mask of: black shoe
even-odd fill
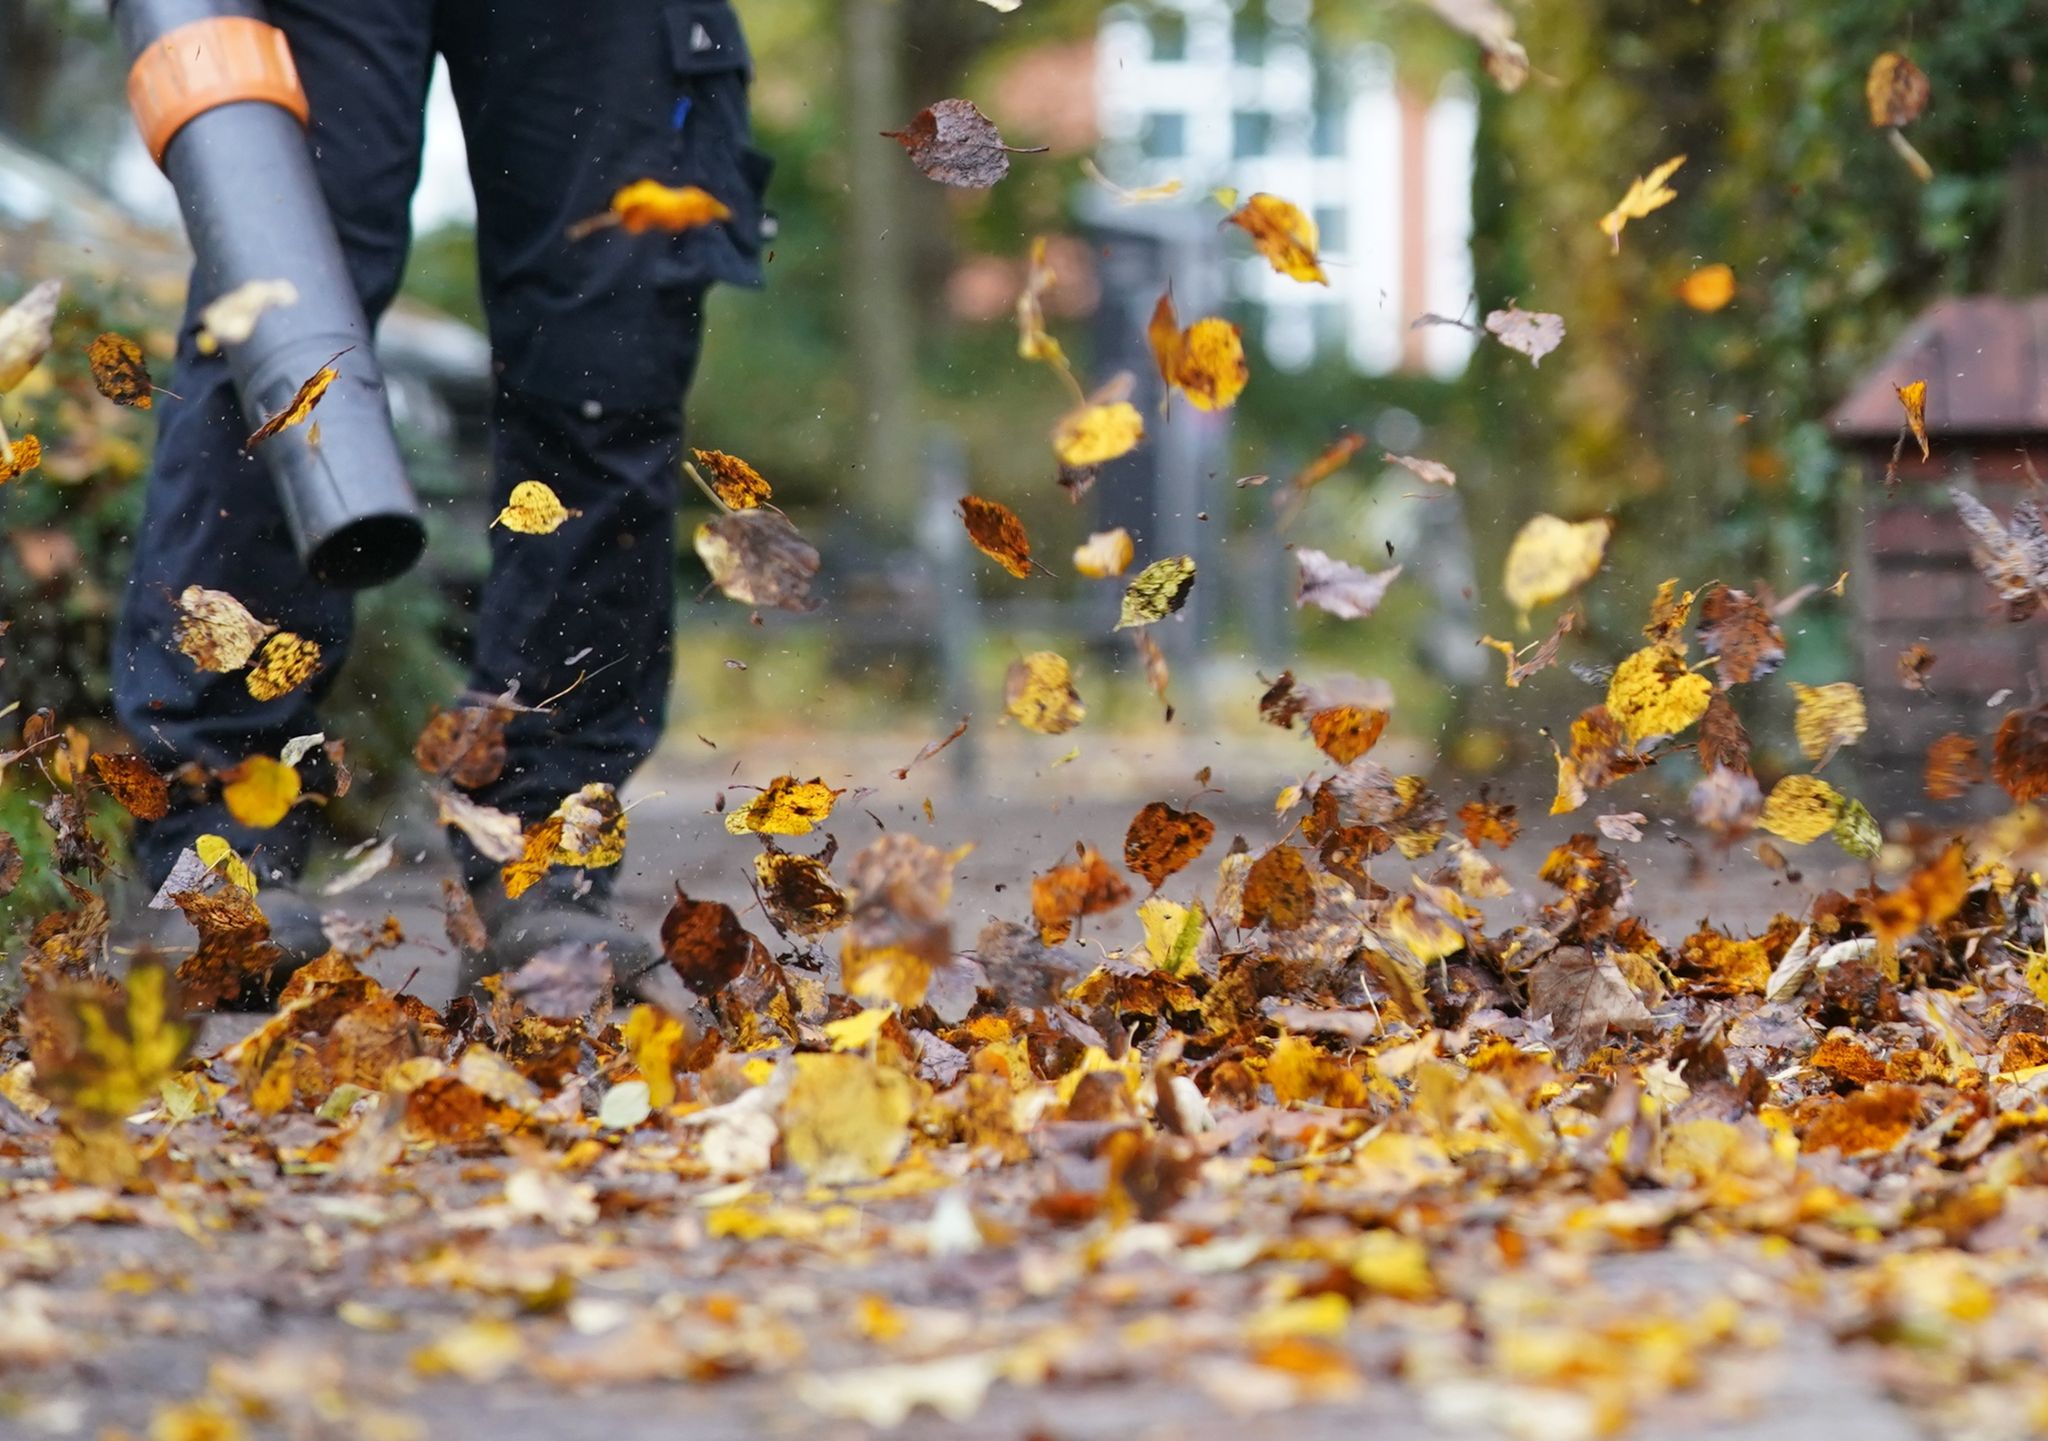
[[[456,994],[468,994],[488,975],[516,970],[542,951],[565,944],[604,944],[612,966],[615,995],[625,1001],[637,997],[636,984],[663,960],[659,947],[611,913],[607,894],[595,888],[578,888],[579,872],[557,868],[517,899],[509,898],[495,875],[471,892],[489,941],[483,958],[465,958]]]

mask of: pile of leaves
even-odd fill
[[[191,924],[177,951],[113,955],[100,801],[146,819],[209,798],[259,830],[347,790],[346,747],[317,734],[228,768],[163,775],[37,710],[0,760],[0,785],[35,784],[64,903],[37,920],[18,952],[24,992],[0,1036],[7,1279],[41,1276],[0,1303],[1,1366],[85,1367],[84,1330],[108,1320],[64,1281],[56,1235],[82,1219],[245,1239],[271,1264],[345,1278],[316,1308],[352,1330],[402,1338],[408,1385],[781,1381],[812,1414],[891,1426],[926,1405],[957,1421],[1028,1389],[1174,1375],[1233,1412],[1347,1401],[1397,1376],[1436,1420],[1554,1438],[1607,1435],[1670,1404],[1739,1405],[1738,1377],[1797,1325],[1888,1347],[1892,1388],[1954,1427],[2020,1434],[2048,1415],[2048,1321],[2036,1262],[2048,1189],[2048,904],[2022,844],[2039,822],[1898,838],[1892,882],[1826,889],[1756,933],[1654,934],[1634,912],[1628,855],[1650,818],[1608,811],[1546,851],[1527,899],[1490,854],[1518,844],[1517,807],[1481,795],[1458,806],[1375,758],[1396,701],[1368,680],[1287,674],[1258,703],[1263,720],[1302,736],[1300,778],[1274,798],[1269,835],[1226,839],[1201,807],[1211,776],[1135,810],[1119,857],[1085,847],[1013,887],[1014,911],[956,930],[953,849],[889,828],[843,857],[834,823],[844,792],[785,774],[722,817],[757,900],[745,910],[676,892],[654,971],[624,986],[602,946],[555,946],[438,1010],[364,972],[399,924],[333,926],[330,951],[288,977],[268,1017],[226,1046],[195,1047],[201,1015],[264,984],[277,962],[257,873],[221,837],[201,837],[153,901]],[[1784,848],[1823,844],[1871,862],[1886,846],[1877,818],[1820,774],[1868,724],[1856,684],[1796,688],[1803,772],[1759,778],[1738,709],[1786,657],[1783,617],[1817,597],[1668,582],[1650,602],[1640,648],[1608,658],[1603,700],[1559,721],[1553,815],[1679,755],[1699,764],[1685,810],[1729,866],[1789,867]],[[609,785],[585,785],[528,825],[476,798],[504,772],[507,727],[552,700],[504,694],[430,716],[414,752],[433,802],[520,897],[552,872],[617,866],[631,818]],[[155,1436],[236,1436],[250,1420],[313,1434],[418,1435],[406,1386],[274,1343],[214,1367],[201,1391],[154,1416]],[[716,587],[741,605],[806,610],[819,559],[745,460],[707,450],[690,470],[718,512],[695,535]],[[1500,589],[1524,616],[1555,610],[1547,637],[1501,650],[1510,687],[1557,661],[1613,525],[1542,515],[1514,537]],[[184,590],[179,650],[268,702],[318,674],[320,651],[222,592]],[[1018,308],[1020,349],[1073,390],[1047,466],[1071,494],[1146,432],[1118,382],[1086,388],[1038,313],[1044,249]],[[1184,326],[1166,295],[1150,327],[1161,377],[1194,408],[1228,407],[1251,378],[1234,327],[1212,316]],[[950,102],[896,137],[925,172],[952,186],[996,184],[1013,154],[974,107]],[[2037,509],[2003,522],[1972,500],[1962,508],[1999,601],[2025,624],[2042,585]],[[1230,197],[1226,214],[1283,276],[1324,284],[1312,221],[1277,196]],[[1072,667],[1042,651],[1011,668],[1003,706],[1022,729],[1059,736],[1086,722]],[[1120,614],[1163,701],[1171,678],[1147,632],[1186,603],[1195,563],[1161,555],[1125,584]],[[1988,775],[2021,807],[2048,791],[2048,707],[2008,712],[1990,740]],[[1298,602],[1362,623],[1400,576],[1301,548]],[[1599,1268],[1643,1253],[1712,1257],[1699,1294],[1617,1307]],[[578,231],[678,229],[716,220],[716,200],[636,183]],[[1021,584],[1045,570],[1014,511],[970,496],[960,517],[975,545]],[[1676,159],[1648,171],[1596,227],[1613,241],[1672,201]],[[1975,737],[1955,734],[1930,751],[1928,791],[1951,799],[1987,778]],[[1561,318],[1509,308],[1484,328],[1535,363],[1565,340]],[[577,516],[531,481],[497,522],[540,545]],[[27,375],[52,342],[47,294],[0,326]],[[94,359],[131,405],[150,395],[140,350],[113,337]],[[1094,536],[1074,565],[1106,580],[1136,563],[1131,536]],[[313,421],[339,356],[251,444]],[[449,883],[447,942],[472,955],[485,944],[475,908]],[[1350,441],[1278,490],[1279,519],[1358,448]],[[200,1278],[104,1272],[100,1289],[129,1295]],[[390,841],[364,851],[341,891],[394,863]],[[0,895],[21,883],[21,846],[2,835]],[[1436,461],[1394,457],[1432,485],[1456,483]],[[25,478],[36,462],[19,436],[1,441]],[[1520,48],[1488,29],[1497,74]],[[663,1265],[676,1290],[634,1284]]]

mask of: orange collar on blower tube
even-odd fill
[[[144,142],[159,166],[173,138],[188,122],[208,111],[238,101],[266,102],[281,107],[306,124],[310,109],[282,30],[248,16],[214,16],[178,26],[145,47],[132,65],[127,82],[128,100]]]

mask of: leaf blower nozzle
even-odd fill
[[[127,94],[142,136],[175,188],[196,260],[194,299],[204,304],[251,281],[289,281],[299,298],[261,314],[247,340],[223,346],[250,431],[290,406],[301,385],[329,363],[339,371],[307,423],[291,424],[253,446],[272,474],[300,560],[317,580],[336,588],[355,589],[391,581],[413,566],[425,544],[425,532],[397,440],[371,334],[316,179],[303,130],[309,111],[284,35],[267,21],[259,0],[114,0],[115,21],[130,64]]]

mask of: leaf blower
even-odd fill
[[[262,312],[247,340],[223,347],[251,433],[290,406],[301,385],[331,362],[339,371],[308,423],[289,425],[254,446],[276,485],[299,557],[314,578],[335,588],[356,589],[392,581],[417,561],[426,540],[418,502],[408,481],[366,320],[314,172],[303,128],[310,111],[283,33],[266,20],[260,0],[113,0],[116,25],[130,63],[127,96],[144,140],[175,188],[196,262],[193,299],[202,305],[251,281],[289,281],[297,302]]]

